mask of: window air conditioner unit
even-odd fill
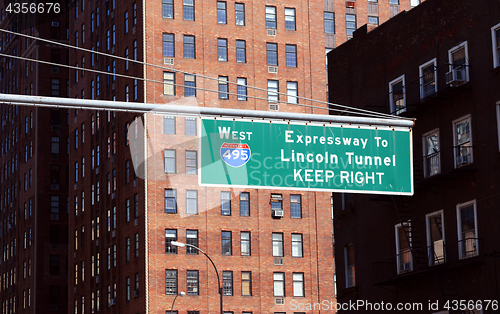
[[[51,68],[51,73],[60,73],[60,71],[59,67],[54,66],[52,67]]]
[[[274,217],[283,217],[284,215],[284,214],[283,210],[273,210],[272,215]]]
[[[165,59],[164,57],[164,64],[167,65],[174,65],[174,58],[170,58],[166,57]]]
[[[284,305],[285,303],[285,299],[283,298],[276,298],[275,301],[275,305]]]
[[[446,76],[446,84],[452,84],[457,85],[457,83],[462,83],[466,81],[466,74],[465,69],[454,69],[446,73],[445,78]]]
[[[279,109],[279,105],[277,104],[269,104],[269,110],[278,111]]]
[[[116,230],[112,230],[112,234],[111,232],[112,237],[115,237],[116,235]]]
[[[274,265],[283,265],[283,258],[274,258]]]
[[[275,73],[275,75],[278,71],[278,67],[274,66],[269,66],[268,69],[268,73]]]
[[[116,305],[116,299],[110,299],[109,302],[110,305]]]
[[[52,21],[51,24],[52,27],[59,27],[59,22],[55,21]]]
[[[404,271],[411,271],[411,263],[409,262],[405,263],[402,263],[401,266],[401,270]]]
[[[465,155],[463,156],[457,156],[457,165],[467,164],[470,163],[470,157],[469,155]]]
[[[267,35],[270,36],[276,36],[276,29],[267,29]]]
[[[135,290],[132,292],[132,296],[135,298],[138,298],[139,296],[139,290]]]

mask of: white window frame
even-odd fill
[[[433,93],[436,93],[438,89],[437,80],[437,59],[435,58],[419,66],[419,70],[420,90],[420,98],[422,99],[429,96],[427,96],[424,93],[423,72],[423,68],[424,68],[432,64],[434,67],[434,80],[435,92]]]
[[[469,82],[469,72],[468,68],[469,66],[468,45],[467,41],[464,41],[458,45],[448,50],[449,70],[450,71],[454,70],[453,69],[453,61],[452,54],[458,50],[459,50],[463,48],[465,49],[465,63],[464,67],[465,71],[465,78],[466,78],[465,82]]]
[[[474,156],[473,149],[473,143],[472,130],[471,119],[471,115],[469,114],[453,121],[452,123],[453,125],[453,142],[454,148],[453,152],[454,158],[454,164],[456,169],[460,166],[457,163],[457,153],[458,145],[457,141],[456,124],[457,124],[465,120],[469,120],[470,140],[470,144],[469,144],[471,152],[470,155],[470,159],[469,163],[465,164],[466,165],[473,163],[473,154]]]
[[[389,92],[390,108],[391,114],[396,115],[400,114],[401,113],[406,112],[406,93],[405,80],[405,76],[404,74],[389,82]],[[393,98],[393,85],[394,85],[400,81],[402,81],[403,87],[403,95],[404,109],[400,109],[397,113],[396,110],[395,104]]]
[[[423,155],[424,165],[424,174],[425,178],[427,178],[437,174],[441,173],[441,167],[440,154],[441,150],[440,139],[440,132],[439,128],[432,130],[423,134],[422,137],[422,144],[423,152],[422,150]],[[437,173],[433,174],[429,174],[429,169],[426,168],[426,157],[430,155],[425,154],[427,153],[427,140],[426,142],[427,137],[437,132],[438,142],[438,150],[437,154],[438,160],[438,169]]]
[[[439,265],[445,263],[446,261],[446,246],[445,233],[444,214],[443,210],[439,210],[428,214],[426,214],[426,235],[428,251],[429,262],[429,266]],[[443,252],[443,258],[442,262],[438,263],[436,261],[433,255],[431,258],[431,244],[432,246],[431,239],[430,218],[437,215],[441,215],[441,230],[442,234]]]
[[[493,68],[496,68],[500,66],[500,54],[498,50],[496,49],[497,45],[498,45],[497,40],[495,35],[496,31],[500,30],[500,23],[497,24],[491,28],[492,43],[493,57]]]
[[[399,230],[403,225],[400,223],[395,225],[396,252],[397,256],[396,255],[397,265],[397,274],[399,275],[405,273],[405,272],[401,272],[401,265],[399,256],[400,254],[400,243]],[[412,234],[411,227],[411,221],[408,221],[403,223],[404,225],[408,225],[410,230],[410,236],[408,240],[409,241],[410,257],[410,269],[406,272],[409,272],[413,271],[414,262],[413,260],[413,256],[411,250],[412,245],[412,241],[411,232]]]
[[[457,221],[458,243],[459,255],[459,259],[464,259],[473,257],[479,255],[479,251],[478,232],[477,212],[476,199],[470,201],[456,205]],[[472,256],[464,256],[465,254],[461,245],[461,241],[465,240],[462,237],[461,211],[464,207],[468,207],[471,205],[473,206],[474,214],[474,228],[475,246],[476,254]]]

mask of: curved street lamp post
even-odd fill
[[[218,288],[220,296],[220,314],[223,314],[223,290],[221,286],[219,274],[217,269],[212,259],[202,250],[196,246],[176,241],[171,241],[171,245],[173,245],[179,247],[190,247],[194,248],[204,254],[209,260],[212,264],[215,270],[217,276],[218,284]],[[174,301],[175,303],[175,298]]]
[[[173,301],[171,308],[170,314],[173,314],[173,310],[175,302],[178,296],[184,297],[187,294],[183,291],[182,291],[176,295]]]

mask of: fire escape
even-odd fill
[[[447,250],[444,239],[441,215],[427,218],[429,223],[433,224],[436,237],[442,240],[433,242],[428,245],[426,223],[423,219],[426,213],[417,214],[415,208],[411,208],[412,198],[407,196],[378,196],[371,199],[396,211],[398,222],[396,239],[398,248],[396,255],[373,263],[374,281],[376,285],[397,287],[425,276],[433,277],[444,301],[463,300],[467,299],[458,273],[450,258],[446,254]],[[428,69],[423,68],[423,75],[418,81],[410,82],[400,86],[395,83],[386,99],[392,103],[382,102],[385,108],[390,105],[395,114],[407,116],[435,114],[437,106],[447,106],[452,107],[453,98],[459,93],[466,97],[470,92],[470,88],[465,82],[465,74],[467,70],[465,64],[446,73],[446,87],[438,91],[434,85],[428,85],[430,74],[433,82],[437,71],[435,65],[430,65]],[[416,157],[414,164],[414,176],[418,190],[418,181],[427,187],[441,183],[445,181],[453,184],[454,179],[466,172],[475,171],[470,166],[437,175],[440,179],[430,178],[429,174],[423,165],[426,160]],[[476,254],[475,246],[479,239],[469,238],[456,244],[459,249],[459,258],[464,259],[469,254]],[[449,147],[445,153],[450,156],[454,154],[456,147]],[[450,311],[450,313],[475,313],[465,309],[464,311]]]

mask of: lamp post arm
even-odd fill
[[[212,264],[215,270],[217,276],[219,293],[220,295],[220,314],[223,314],[223,303],[222,299],[223,297],[222,288],[221,286],[219,274],[214,262],[213,261],[208,254],[207,254],[202,250],[196,246],[189,244],[185,244],[185,246],[191,247],[196,249],[205,255],[209,260]]]
[[[174,305],[177,298],[179,294],[177,294],[174,299],[172,304],[170,313],[168,314],[172,314],[173,312]]]

